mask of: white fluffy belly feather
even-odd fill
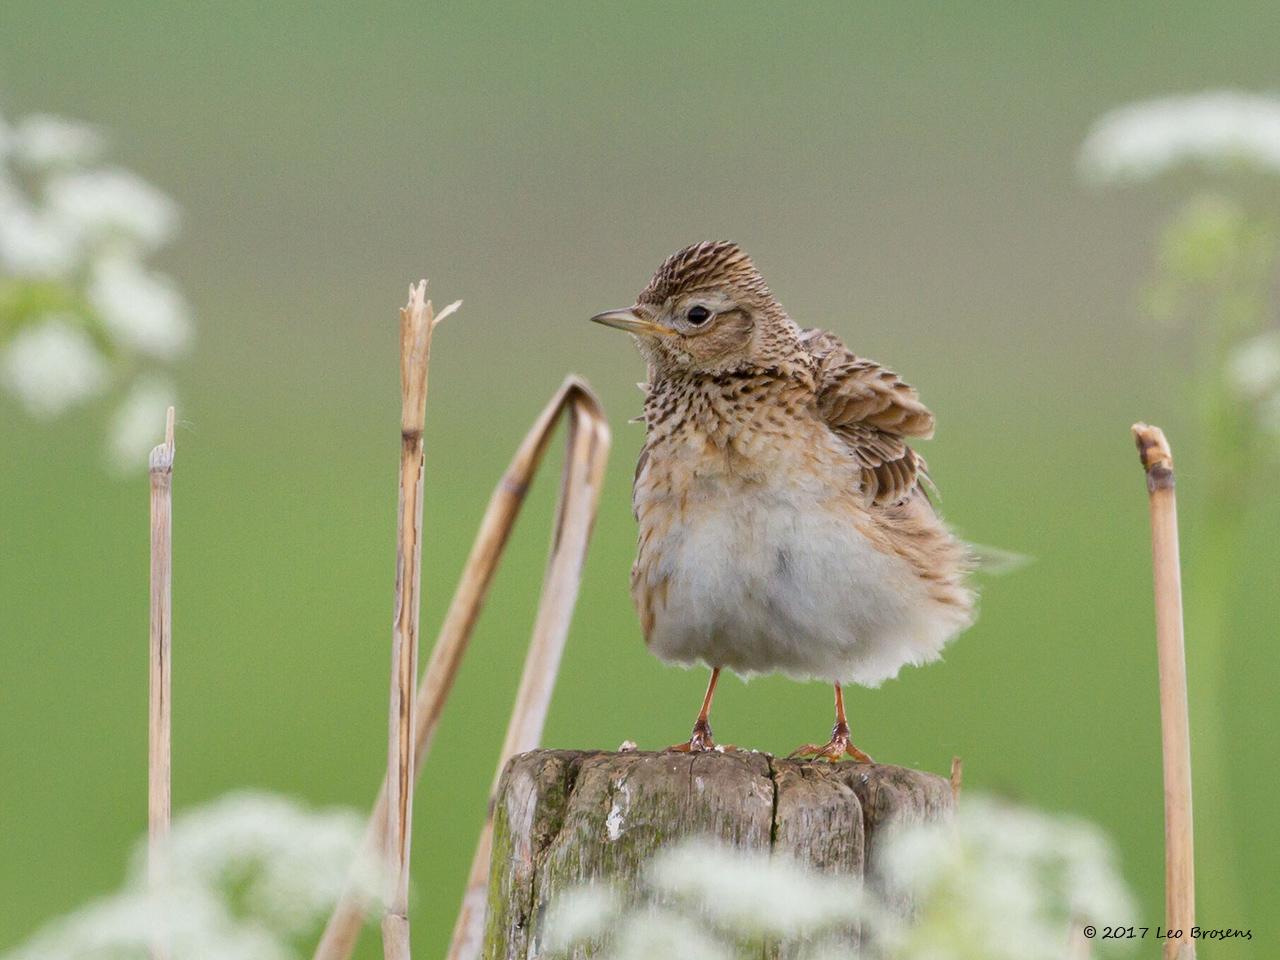
[[[655,608],[648,644],[655,655],[670,662],[725,667],[743,676],[779,671],[795,678],[876,685],[896,675],[902,666],[936,659],[947,640],[967,625],[967,614],[934,601],[904,559],[880,551],[858,531],[847,516],[830,512],[812,491],[767,485],[752,485],[702,498],[693,520],[670,526],[652,547],[657,561],[644,575],[665,583],[665,602]]]

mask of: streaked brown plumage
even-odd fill
[[[657,656],[674,662],[707,664],[714,672],[688,750],[712,746],[707,714],[721,667],[745,674],[776,671],[836,684],[837,721],[830,744],[801,748],[830,759],[867,756],[848,743],[840,683],[876,685],[908,663],[925,663],[972,620],[974,596],[965,582],[969,551],[944,526],[927,498],[925,465],[906,440],[931,437],[935,421],[916,393],[894,373],[851,352],[831,332],[801,329],[790,319],[746,254],[732,242],[705,242],[683,249],[665,261],[631,307],[592,318],[633,333],[649,372],[644,411],[646,439],[637,467],[632,498],[640,536],[631,587],[647,644]]]

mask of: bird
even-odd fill
[[[824,681],[834,687],[835,722],[828,742],[803,744],[791,756],[872,762],[852,741],[841,689],[848,684],[876,687],[906,666],[930,662],[974,620],[976,596],[968,580],[975,558],[935,510],[926,463],[907,441],[931,438],[935,419],[915,390],[885,366],[851,352],[833,332],[799,326],[776,299],[752,259],[733,241],[703,241],[668,256],[629,307],[601,312],[590,320],[631,334],[647,367],[643,413],[645,436],[633,479],[632,505],[639,532],[630,588],[647,648],[663,662],[711,669],[707,688],[689,740],[667,749],[695,752],[717,749],[709,720],[713,698],[722,670],[745,678],[777,672],[800,681]]]

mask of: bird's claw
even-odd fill
[[[824,760],[832,763],[837,762],[847,757],[861,763],[873,763],[872,758],[850,742],[847,735],[835,734],[826,745],[806,744],[789,753],[787,759],[799,758],[811,755],[810,759],[815,761]]]
[[[690,739],[686,742],[675,744],[666,749],[670,752],[681,752],[685,753],[704,752],[716,750],[717,746],[713,740],[711,728],[708,723],[700,721],[694,726]]]

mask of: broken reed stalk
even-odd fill
[[[486,819],[479,839],[446,960],[471,960],[479,956],[482,946],[493,830],[494,800],[502,771],[510,758],[539,746],[581,580],[581,572],[598,507],[610,437],[606,417],[590,395],[570,409],[570,429],[554,535],[538,611],[517,694],[492,783]]]
[[[1164,957],[1195,960],[1195,942],[1190,936],[1194,921],[1194,860],[1190,742],[1177,518],[1172,455],[1161,429],[1138,422],[1132,428],[1147,481],[1151,519],[1164,780],[1166,881],[1166,925],[1172,931],[1182,931],[1182,938],[1165,941]]]
[[[166,889],[168,877],[167,846],[171,817],[171,594],[172,572],[172,472],[175,451],[174,434],[175,409],[169,406],[166,414],[165,441],[151,450],[149,461],[150,497],[149,705],[148,766],[148,853],[147,876],[154,909],[159,895]],[[159,926],[153,933],[151,952],[152,960],[165,960],[170,954],[166,930]]]
[[[587,432],[596,440],[588,452],[591,464],[588,476],[602,477],[608,453],[609,435],[605,414],[585,381],[570,375],[537,418],[493,491],[417,693],[414,711],[414,769],[417,774],[427,756],[443,710],[512,529],[562,413],[568,411],[567,466],[579,445],[578,436]],[[313,960],[347,960],[353,951],[369,907],[367,891],[353,882],[336,905],[315,952]],[[580,568],[586,553],[586,541],[574,541],[561,535],[570,499],[577,505],[587,498],[593,518],[599,494],[598,480],[592,489],[569,488],[579,481],[566,470],[559,494],[556,525],[541,603],[546,605],[552,571],[569,562]],[[385,779],[367,826],[359,862],[366,863],[383,848],[388,793]],[[543,623],[541,608],[536,622]]]
[[[408,897],[414,775],[414,696],[417,674],[420,603],[425,410],[431,342],[435,326],[460,304],[451,304],[437,317],[426,295],[426,279],[410,287],[408,304],[400,310],[401,442],[394,619],[392,637],[392,665],[389,704],[387,782],[392,802],[386,816],[384,913],[382,926],[385,960],[410,960]]]

